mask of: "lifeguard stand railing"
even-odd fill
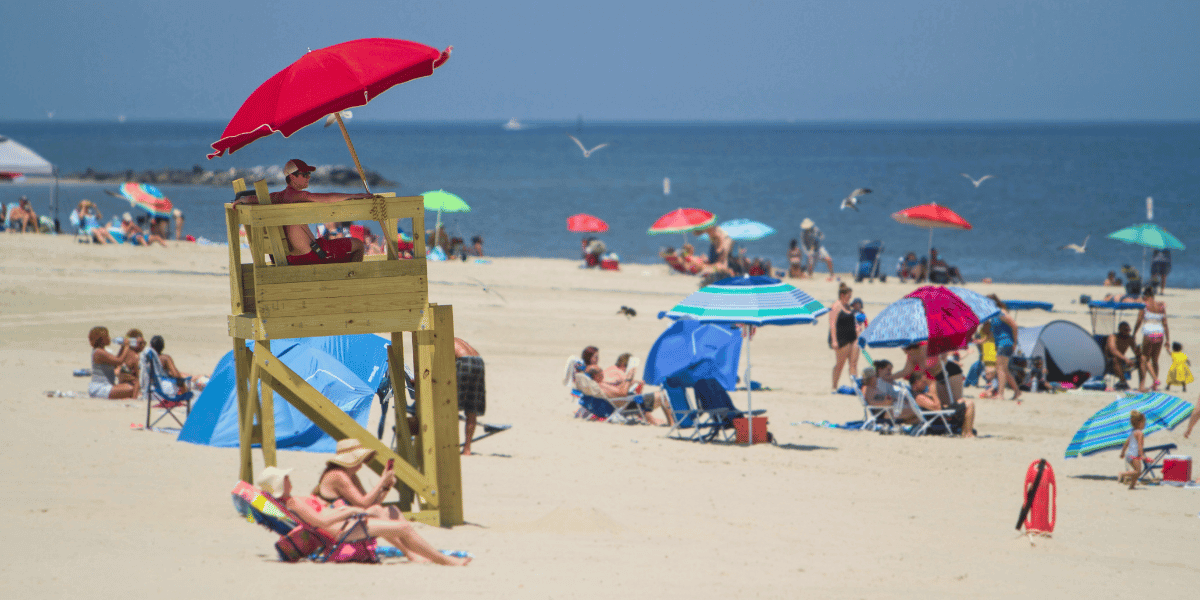
[[[410,519],[441,526],[463,523],[452,307],[429,304],[422,198],[382,194],[369,198],[329,203],[295,203],[271,205],[265,181],[254,184],[259,205],[225,205],[229,244],[231,309],[228,325],[232,339],[237,377],[240,443],[240,479],[253,482],[252,446],[260,443],[265,466],[276,466],[273,390],[336,440],[354,437],[377,453],[367,465],[379,474],[390,457],[396,459],[395,470],[399,482],[400,507]],[[392,382],[404,382],[404,332],[410,332],[417,397],[418,431],[410,431],[405,402],[396,402],[396,446],[390,449],[273,355],[269,346],[272,339],[372,333],[390,334],[388,364]],[[365,262],[291,266],[286,263],[287,245],[281,230],[284,225],[350,221],[371,220],[379,222],[385,235],[386,255],[366,257]],[[400,220],[410,220],[415,259],[400,259],[397,230]],[[240,230],[244,229],[252,261],[243,264]],[[235,193],[247,190],[244,180],[233,181]]]

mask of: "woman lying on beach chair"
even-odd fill
[[[259,485],[263,491],[276,497],[290,513],[308,525],[316,527],[329,536],[336,539],[356,526],[359,530],[346,537],[346,541],[353,541],[367,537],[381,537],[399,549],[413,562],[428,562],[450,566],[464,566],[472,560],[445,555],[434,548],[416,532],[411,523],[401,518],[396,520],[374,516],[380,511],[343,504],[335,506],[317,494],[295,498],[291,495],[292,487],[289,474],[292,470],[269,467],[260,475]],[[358,463],[358,468],[373,452],[359,447],[361,458]],[[394,481],[389,470],[382,481]],[[364,526],[356,525],[360,519]]]

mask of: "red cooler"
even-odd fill
[[[753,417],[753,431],[755,444],[768,442],[768,418],[764,416]],[[748,442],[750,438],[748,427],[749,424],[747,418],[734,418],[733,422],[735,429],[737,443],[744,444]]]
[[[1192,480],[1191,470],[1192,464],[1191,456],[1169,455],[1163,459],[1162,474],[1163,481],[1187,482]]]

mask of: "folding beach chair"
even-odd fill
[[[182,406],[185,410],[185,418],[190,415],[190,406],[194,393],[190,391],[181,391],[190,378],[174,381],[176,393],[172,394],[165,393],[162,383],[163,378],[167,377],[162,371],[162,366],[157,353],[153,348],[147,348],[142,354],[140,359],[141,385],[147,404],[146,429],[151,429],[160,421],[170,415],[180,428],[184,424],[173,411]],[[151,417],[154,407],[165,411],[152,421]]]
[[[257,487],[240,480],[232,492],[235,509],[249,521],[260,524],[281,536],[275,546],[282,562],[295,562],[306,557],[316,562],[358,562],[379,563],[375,538],[367,535],[366,516],[362,515],[352,518],[354,524],[335,538],[320,528],[305,523],[288,510],[282,502]],[[352,541],[347,539],[360,529],[365,537]]]
[[[385,373],[379,387],[376,392],[381,408],[377,437],[382,440],[384,435],[385,426],[389,413],[389,407],[395,399],[394,389],[390,379],[390,374]],[[416,398],[416,392],[409,366],[405,365],[405,386],[407,393],[406,412],[412,415],[416,414],[415,402]],[[501,432],[506,431],[512,428],[512,424],[493,424],[478,422],[477,424],[484,432],[471,439],[473,443]],[[465,422],[466,416],[460,413],[459,420]],[[460,442],[459,447],[465,446],[465,442]]]
[[[1154,474],[1154,470],[1161,470],[1163,459],[1172,453],[1177,448],[1177,444],[1169,443],[1169,444],[1147,447],[1144,448],[1144,453],[1148,459],[1144,461],[1142,473],[1139,476],[1139,480],[1150,481],[1155,479]]]
[[[618,398],[606,398],[599,385],[584,373],[580,372],[573,376],[575,386],[572,393],[587,416],[610,422],[631,423],[645,422],[644,403],[644,395],[640,394],[623,396]]]
[[[871,404],[865,395],[869,392],[864,389],[860,380],[854,378],[856,394],[863,408],[864,416],[862,430],[869,431],[891,431],[899,424],[896,417],[901,414],[905,405],[903,394],[897,394],[896,400],[891,405],[879,405]],[[874,394],[873,390],[869,393]]]
[[[955,431],[949,420],[958,412],[954,409],[927,410],[921,407],[916,401],[909,388],[902,384],[897,386],[901,394],[900,402],[912,411],[919,422],[909,428],[908,433],[914,436],[933,434],[953,434]],[[899,410],[903,411],[904,406]]]
[[[855,271],[855,281],[860,282],[866,279],[872,281],[877,278],[881,281],[886,281],[886,274],[880,274],[880,268],[881,256],[884,249],[883,243],[878,240],[866,240],[858,245],[859,256]]]
[[[743,411],[735,407],[729,393],[714,379],[703,379],[696,382],[693,388],[697,403],[698,422],[697,427],[706,429],[698,438],[702,443],[718,439],[727,442],[734,440],[736,435],[733,420],[766,414],[766,410]]]

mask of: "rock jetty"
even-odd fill
[[[220,171],[210,171],[196,165],[189,169],[167,169],[142,171],[102,172],[89,168],[83,172],[71,174],[67,178],[85,181],[108,182],[134,182],[164,185],[228,185],[236,179],[243,178],[249,183],[262,179],[273,185],[284,183],[284,177],[281,166],[273,165],[268,167],[258,166],[246,169],[232,168]],[[360,180],[355,168],[338,165],[323,165],[317,167],[310,180],[311,185],[357,186]],[[399,184],[389,180],[374,171],[366,171],[366,181],[371,188],[381,187],[398,188]]]

